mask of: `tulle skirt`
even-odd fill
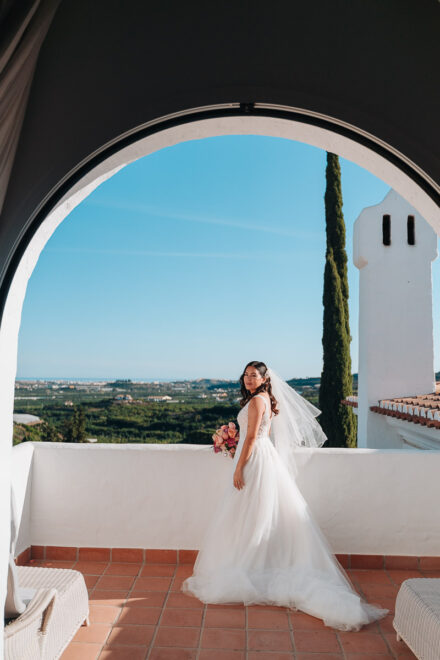
[[[322,619],[325,625],[342,630],[359,630],[362,626],[385,616],[389,610],[368,603],[357,594],[346,573],[334,556],[328,543],[312,516],[303,497],[268,436],[257,438],[250,457],[243,470],[245,486],[240,491],[233,486],[232,477],[239,455],[238,451],[231,464],[231,474],[206,529],[203,541],[194,565],[193,574],[182,583],[182,591],[196,597],[204,603],[220,603],[267,604],[292,608]]]

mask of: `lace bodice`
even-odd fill
[[[261,394],[257,394],[256,396],[262,398],[265,403],[265,408],[257,434],[257,439],[267,435],[268,437],[271,424],[271,410],[268,402],[265,396]],[[238,412],[237,419],[239,426],[240,438],[243,442],[246,436],[248,421],[248,408],[250,401]]]

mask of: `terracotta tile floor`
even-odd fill
[[[28,564],[77,569],[83,573],[89,591],[90,605],[90,627],[82,626],[62,656],[62,660],[230,660],[332,660],[371,660],[389,658],[416,658],[403,642],[397,642],[392,623],[395,598],[401,582],[408,577],[440,576],[440,571],[346,569],[357,590],[370,601],[390,609],[390,614],[382,621],[371,624],[358,633],[343,633],[324,626],[320,620],[300,612],[294,612],[282,607],[227,605],[205,605],[199,601],[180,592],[181,581],[192,572],[192,564],[136,563],[85,561],[55,561],[31,560]]]

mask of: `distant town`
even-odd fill
[[[18,379],[15,386],[14,427],[14,444],[30,440],[35,441],[137,443],[183,442],[194,444],[212,444],[211,435],[220,424],[235,421],[239,411],[240,389],[237,381],[207,379],[164,381],[142,381],[126,379],[109,380],[61,379]],[[289,384],[299,393],[316,405],[318,400],[320,377],[290,379]]]

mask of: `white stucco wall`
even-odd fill
[[[368,410],[381,399],[429,393],[435,391],[431,262],[437,258],[437,236],[431,225],[395,191],[391,190],[380,204],[365,208],[355,222],[353,238],[353,261],[360,271],[359,282],[359,370],[358,393],[358,447],[398,447],[403,445],[403,440],[387,422],[385,418]],[[391,245],[383,245],[382,221],[384,213],[391,216]],[[409,245],[407,239],[407,215],[413,215],[415,220],[415,245]]]
[[[34,443],[30,516],[25,516],[22,521],[19,552],[30,544],[42,545],[197,549],[201,543],[206,525],[228,479],[232,479],[232,460],[213,453],[209,447],[186,445],[76,445],[56,443]],[[298,449],[299,474],[298,483],[312,511],[336,553],[440,556],[440,515],[437,503],[440,499],[440,451],[320,449]],[[22,448],[16,447],[13,452],[23,476],[28,461]],[[14,485],[20,502],[24,500],[25,479],[14,469],[14,477],[21,480]]]
[[[32,491],[34,443],[30,442],[24,442],[14,447],[12,454],[12,486],[14,497],[17,517],[20,522],[18,537],[16,541],[16,550],[15,554],[17,555],[32,544],[31,529],[32,525],[31,518]]]

